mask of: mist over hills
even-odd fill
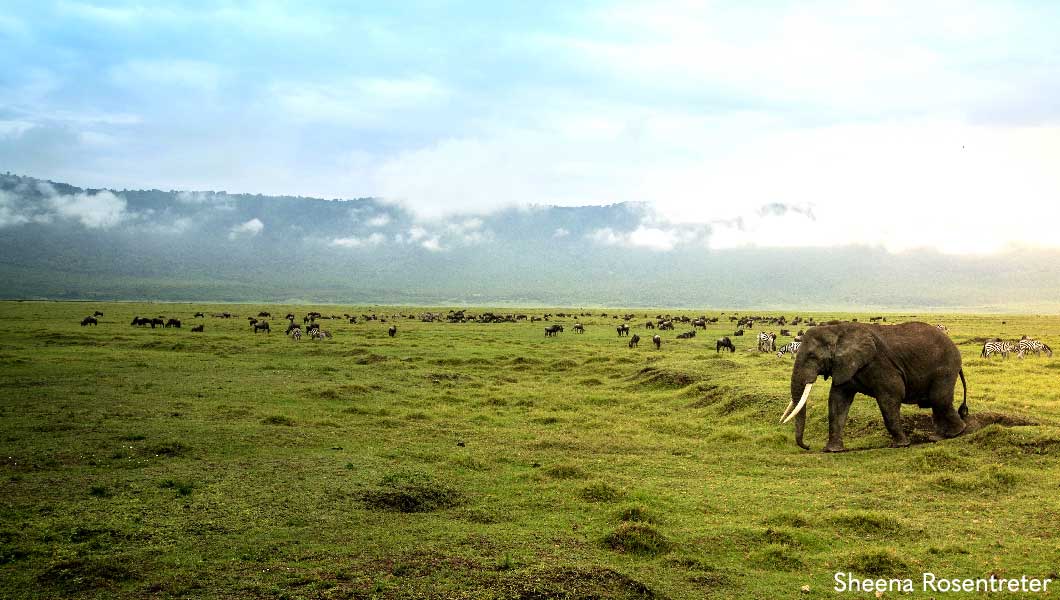
[[[1052,310],[1060,306],[1060,252],[1028,251],[977,257],[951,256],[929,251],[894,253],[871,247],[710,249],[711,225],[654,224],[649,204],[624,203],[607,206],[512,208],[489,214],[422,220],[400,206],[370,198],[342,200],[204,192],[87,189],[10,174],[0,175],[0,297],[7,299],[92,299],[441,304],[662,307],[992,310]],[[783,205],[772,205],[762,210],[784,211]]]

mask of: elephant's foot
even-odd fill
[[[829,443],[824,447],[822,451],[828,453],[834,453],[845,452],[846,450],[845,446],[841,443]]]
[[[907,438],[899,440],[892,440],[890,447],[895,448],[902,448],[910,446],[911,441]]]

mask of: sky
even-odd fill
[[[12,0],[0,12],[0,170],[102,189],[204,190],[340,198],[376,197],[404,205],[425,222],[535,205],[601,205],[634,201],[648,206],[642,224],[628,231],[599,230],[590,242],[665,251],[694,243],[714,249],[752,246],[772,248],[874,245],[898,253],[928,249],[954,254],[986,254],[1060,247],[1053,230],[1060,216],[1060,2],[511,2],[194,2],[172,3]]]

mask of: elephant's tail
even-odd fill
[[[959,374],[963,389],[963,400],[958,412],[959,416],[964,420],[967,416],[969,412],[967,401],[967,386],[963,368],[959,370]]]

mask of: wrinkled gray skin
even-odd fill
[[[791,397],[797,405],[805,387],[821,376],[832,381],[828,404],[829,416],[829,437],[824,452],[840,452],[845,450],[842,435],[851,403],[857,393],[876,398],[894,447],[908,446],[910,442],[901,426],[900,408],[903,403],[932,409],[935,428],[939,436],[949,438],[961,434],[966,427],[962,418],[967,416],[967,389],[962,369],[960,352],[949,337],[932,325],[916,322],[893,325],[876,325],[845,322],[838,324],[814,327],[806,331],[791,375]],[[795,442],[803,449],[810,449],[803,441],[808,405],[795,416]],[[953,409],[955,383],[959,376],[964,386],[964,399],[959,412]]]

